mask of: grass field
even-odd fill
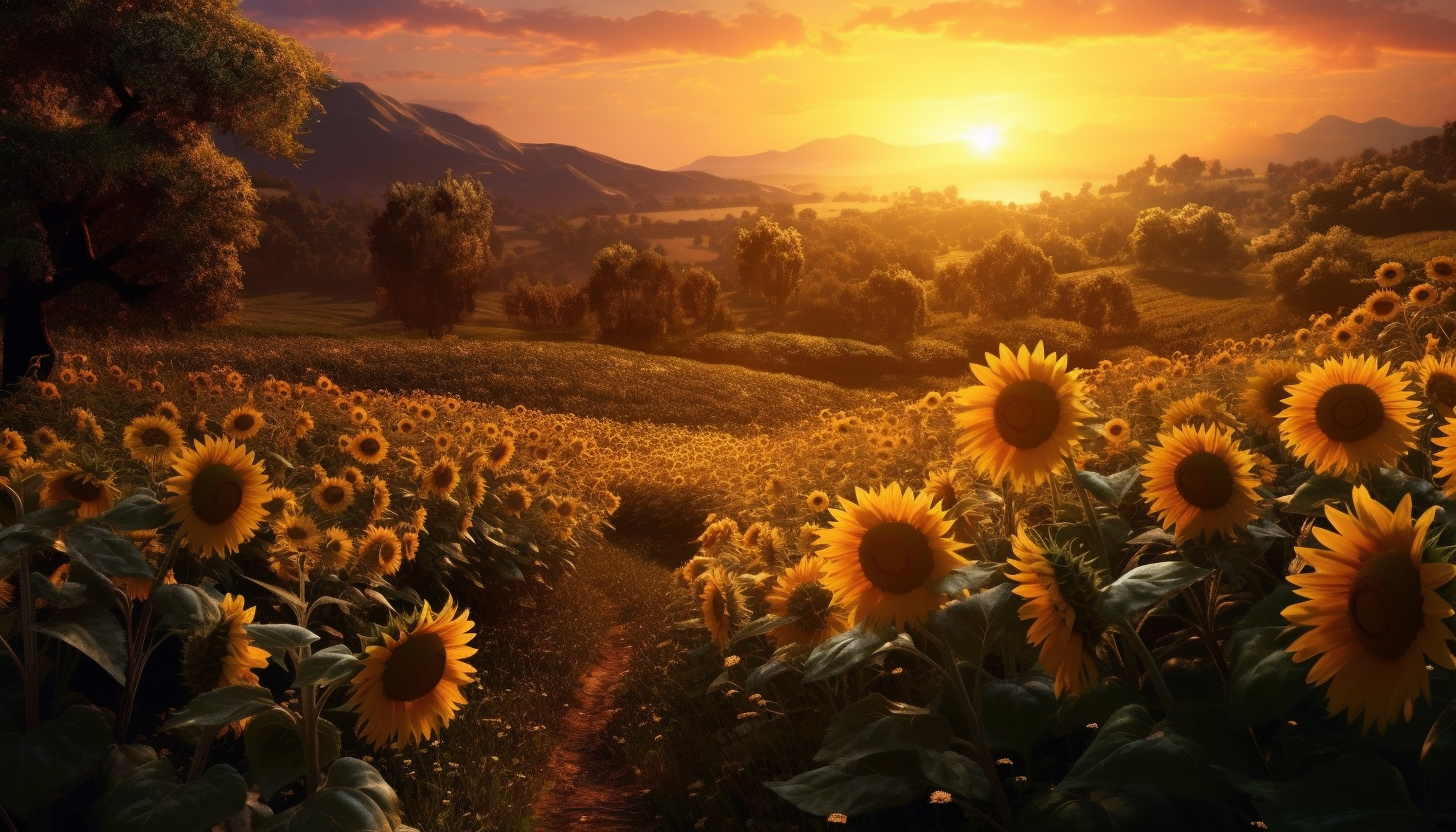
[[[1427,231],[1400,235],[1385,238],[1367,237],[1372,255],[1378,260],[1399,260],[1410,265],[1419,264],[1435,256],[1449,256],[1456,252],[1456,231]]]
[[[657,222],[675,223],[679,221],[714,220],[722,220],[727,214],[737,218],[743,210],[756,210],[751,206],[747,208],[712,208],[662,211],[641,213],[637,216]],[[839,216],[847,209],[871,212],[888,207],[890,202],[875,202],[813,202],[795,203],[794,208],[796,213],[806,208],[813,208],[821,220]]]
[[[306,334],[357,335],[411,337],[399,321],[382,318],[377,314],[374,299],[332,297],[295,292],[244,298],[244,309],[224,326],[242,334],[261,335],[302,335]],[[503,292],[477,292],[475,312],[469,314],[455,329],[456,337],[483,340],[575,340],[584,336],[577,332],[536,332],[518,327],[507,318],[502,306]]]

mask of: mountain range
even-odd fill
[[[429,181],[439,178],[446,169],[478,176],[496,197],[507,195],[523,207],[550,212],[571,212],[602,204],[621,211],[650,207],[653,201],[670,205],[675,197],[732,200],[733,205],[794,201],[796,196],[782,189],[697,171],[671,172],[631,164],[570,145],[520,143],[487,126],[430,106],[403,103],[355,81],[318,94],[325,112],[313,120],[302,140],[314,152],[300,165],[265,156],[235,143],[223,142],[225,150],[240,158],[251,171],[288,177],[306,192],[316,187],[327,196],[381,196],[395,181]]]

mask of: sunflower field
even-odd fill
[[[854,413],[833,413],[771,453],[785,467],[717,503],[679,576],[677,651],[665,673],[682,686],[676,736],[707,736],[695,750],[655,769],[658,782],[682,793],[679,814],[709,829],[735,816],[752,828],[1063,830],[1441,830],[1456,825],[1456,621],[1456,349],[1456,260],[1440,256],[1410,270],[1394,262],[1376,270],[1369,299],[1342,319],[1320,314],[1295,333],[1214,344],[1196,354],[1147,355],[1077,371],[1038,344],[986,354],[969,387]]]
[[[405,830],[399,798],[370,755],[431,740],[457,714],[476,675],[469,599],[491,581],[551,585],[570,573],[583,546],[598,540],[618,502],[599,476],[601,449],[567,419],[433,395],[395,395],[343,389],[324,375],[301,382],[248,378],[226,365],[185,373],[66,354],[50,381],[31,382],[8,401],[0,444],[0,638],[9,658],[1,675],[0,803],[10,826],[28,820],[57,829],[143,830],[208,828]]]

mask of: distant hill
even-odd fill
[[[347,83],[319,95],[326,111],[312,123],[302,141],[315,152],[300,166],[267,157],[240,146],[223,143],[224,149],[239,157],[250,170],[288,177],[306,192],[316,187],[327,196],[381,196],[394,181],[426,181],[438,178],[447,168],[477,175],[495,195],[508,195],[525,208],[552,212],[572,212],[603,201],[617,210],[648,207],[652,198],[669,207],[674,197],[729,198],[744,206],[763,201],[793,202],[797,198],[786,190],[744,181],[734,181],[707,173],[662,171],[627,163],[570,145],[518,143],[486,125],[473,123],[456,114],[423,105],[402,103],[361,83]]]
[[[848,135],[841,137],[815,140],[786,151],[773,150],[745,156],[706,156],[674,170],[707,172],[723,176],[749,177],[782,174],[849,175],[870,175],[954,165],[963,165],[972,161],[965,145],[956,141],[922,146],[895,146],[870,137]]]
[[[1377,118],[1361,123],[1328,114],[1300,132],[1273,135],[1270,161],[1286,163],[1314,157],[1327,160],[1358,153],[1368,147],[1384,152],[1442,132],[1440,127],[1409,126],[1388,118]]]

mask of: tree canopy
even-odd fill
[[[1135,258],[1140,265],[1156,267],[1223,269],[1236,267],[1246,259],[1247,254],[1238,232],[1235,218],[1212,207],[1190,203],[1178,209],[1149,208],[1141,212],[1129,240]]]
[[[256,244],[255,194],[242,165],[219,151],[212,137],[228,133],[261,152],[298,159],[305,153],[295,134],[319,104],[313,92],[330,84],[323,67],[302,44],[244,18],[234,0],[159,0],[121,4],[91,0],[13,0],[0,5],[0,289],[5,301],[4,383],[12,384],[34,364],[47,375],[54,353],[46,328],[46,310],[82,317],[183,326],[216,318],[232,309],[240,286],[239,252]],[[115,311],[117,295],[127,302],[148,300],[144,309]]]
[[[804,266],[804,255],[802,237],[796,228],[782,228],[770,216],[760,216],[753,229],[739,229],[736,250],[740,283],[747,294],[763,298],[775,305],[783,305],[796,291]],[[788,213],[792,217],[792,206]]]

